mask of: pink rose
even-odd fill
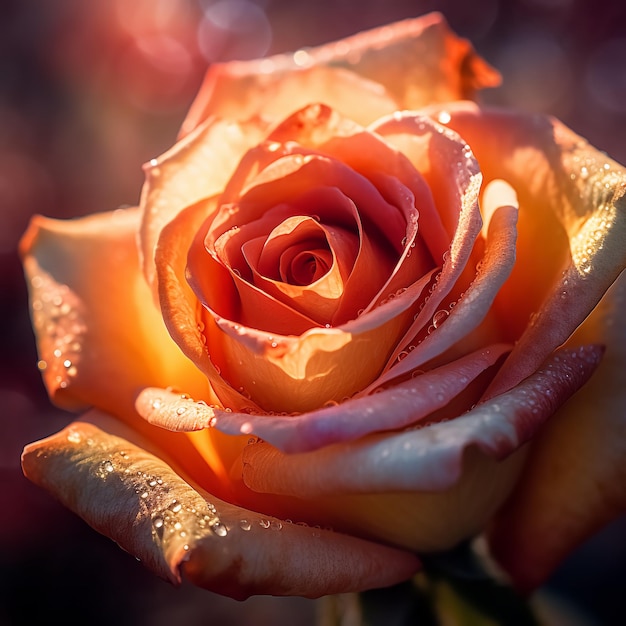
[[[624,325],[615,312],[625,281],[609,289],[625,265],[624,170],[555,120],[519,112],[483,109],[468,101],[479,88],[497,84],[497,74],[448,29],[441,15],[431,14],[292,55],[212,66],[173,149],[149,164],[140,207],[64,222],[35,217],[22,243],[43,374],[53,401],[71,409],[93,408],[58,434],[25,448],[24,473],[167,580],[179,582],[182,570],[194,583],[240,599],[254,593],[315,596],[391,585],[409,577],[420,567],[415,553],[444,550],[487,529],[494,553],[521,589],[539,585],[575,544],[626,507],[624,398],[618,378],[625,356]],[[572,403],[563,405],[598,370]]]

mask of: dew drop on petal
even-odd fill
[[[217,535],[221,537],[223,537],[227,535],[228,534],[228,530],[226,526],[217,520],[215,523],[214,523],[210,526],[212,531]]]
[[[72,430],[68,432],[67,439],[67,440],[72,443],[80,443],[82,439],[80,433]]]

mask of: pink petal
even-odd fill
[[[205,419],[197,419],[194,423],[214,426],[223,432],[231,434],[255,434],[272,445],[288,453],[311,451],[333,443],[353,440],[374,432],[400,429],[422,420],[446,405],[473,380],[508,350],[508,346],[493,346],[425,373],[415,378],[373,395],[356,399],[349,399],[342,403],[300,415],[288,416],[254,415],[216,410],[207,410]],[[163,425],[177,423],[172,417],[164,416]]]
[[[419,490],[439,491],[450,487],[461,477],[463,454],[471,446],[477,446],[485,455],[503,459],[529,440],[537,430],[590,376],[599,363],[602,350],[594,345],[576,350],[564,350],[549,359],[541,369],[509,392],[495,398],[448,422],[433,424],[421,429],[390,435],[380,435],[362,441],[335,445],[312,452],[291,455],[280,452],[268,444],[260,443],[244,448],[244,481],[254,491],[292,495],[304,493],[312,495],[351,493],[378,493]]]
[[[487,247],[474,280],[439,327],[434,326],[430,333],[403,359],[392,364],[381,377],[372,384],[364,393],[369,393],[372,389],[411,371],[439,355],[465,338],[480,324],[488,313],[495,297],[504,282],[508,277],[515,261],[515,249],[517,210],[514,206],[498,206],[490,207],[491,215],[486,243]],[[434,318],[433,307],[427,303],[409,331],[408,336],[423,324],[424,311]],[[406,341],[401,343],[395,354],[406,347]],[[437,303],[435,290],[433,297]]]
[[[136,444],[132,431],[127,431],[128,439],[101,430],[96,424],[111,424],[103,414],[92,412],[85,421],[75,422],[56,435],[26,447],[23,456],[24,471],[31,480],[48,490],[98,531],[108,536],[139,559],[153,572],[174,584],[180,584],[183,573],[194,584],[241,600],[253,594],[318,596],[387,586],[405,580],[415,572],[419,564],[412,554],[331,532],[288,523],[232,505],[188,484],[165,462]]]

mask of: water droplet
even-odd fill
[[[443,309],[436,312],[433,317],[433,325],[435,329],[439,327],[449,316],[449,311]]]
[[[184,407],[178,407],[176,411],[176,414],[179,415],[183,415],[188,410]]]
[[[261,527],[266,529],[270,527],[270,523],[271,524],[269,520],[263,518],[259,520],[259,524]]]
[[[182,507],[182,505],[175,500],[174,500],[170,506],[170,510],[174,513],[177,513],[181,511]]]
[[[245,519],[240,519],[239,524],[240,528],[245,531],[249,531],[251,528],[251,523],[249,520]]]
[[[67,436],[67,440],[72,443],[80,443],[82,440],[81,434],[75,431],[71,430],[68,434]]]
[[[228,530],[226,526],[219,521],[215,521],[210,527],[213,532],[217,535],[223,537],[227,535],[228,534]]]
[[[272,520],[270,523],[270,528],[273,530],[277,531],[282,529],[282,524],[280,521],[276,520]]]
[[[114,471],[114,467],[113,463],[109,460],[107,460],[102,463],[103,468],[106,472],[111,473]]]
[[[445,111],[441,111],[438,116],[438,122],[442,124],[448,124],[451,120],[451,116],[449,112]]]

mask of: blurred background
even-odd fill
[[[626,164],[626,4],[621,0],[412,0],[80,0],[3,0],[0,10],[0,288],[1,297],[0,452],[0,625],[16,626],[48,623],[137,625],[202,624],[313,624],[317,604],[308,600],[259,598],[241,604],[191,588],[175,590],[146,572],[138,562],[92,530],[21,476],[18,457],[24,444],[62,428],[71,417],[51,407],[40,380],[21,267],[16,254],[16,244],[33,212],[56,217],[71,217],[137,203],[143,179],[141,165],[170,147],[209,62],[256,57],[334,40],[371,27],[436,10],[443,12],[456,32],[472,40],[479,53],[503,73],[503,86],[484,95],[486,101],[555,115],[618,161]],[[548,585],[548,591],[578,606],[593,625],[617,624],[626,612],[626,520],[621,519],[585,545],[565,563]]]

